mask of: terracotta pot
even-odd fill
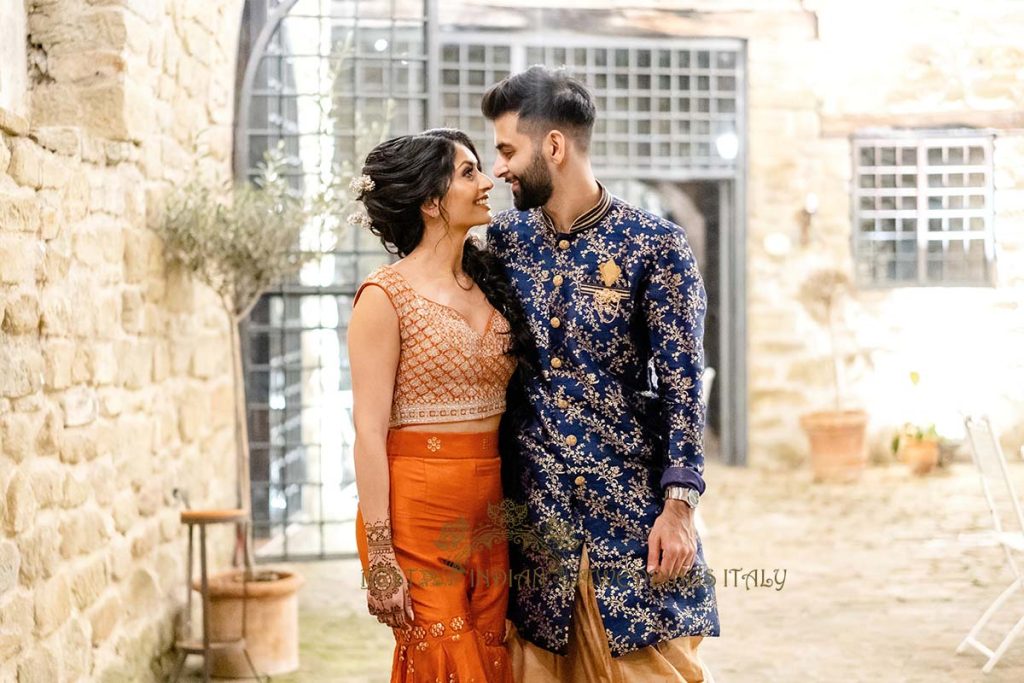
[[[290,571],[278,569],[255,568],[255,576],[275,576],[272,580],[250,581],[243,587],[247,596],[246,617],[246,639],[248,652],[259,674],[273,675],[295,672],[299,667],[298,614],[297,592],[305,582],[302,576]],[[242,569],[235,569],[210,576],[209,585],[211,600],[211,640],[230,640],[242,636],[242,602],[243,596]],[[251,678],[251,673],[244,656],[240,651],[214,651],[211,657],[213,676],[225,678]],[[194,579],[193,587],[199,591],[199,579]]]
[[[923,439],[919,441],[912,439],[906,441],[901,448],[903,460],[908,464],[912,473],[918,475],[925,475],[935,468],[939,460],[939,445],[936,439]]]
[[[824,411],[807,414],[801,417],[800,422],[810,441],[812,469],[815,481],[851,481],[857,479],[867,464],[867,455],[865,435],[867,422],[867,413],[861,410],[849,410],[845,411]]]

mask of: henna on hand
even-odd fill
[[[389,516],[377,521],[364,523],[367,539],[369,564],[367,575],[367,585],[371,599],[382,603],[392,598],[398,593],[404,578],[395,561],[390,520]]]

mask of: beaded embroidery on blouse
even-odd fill
[[[365,286],[375,285],[384,290],[398,314],[401,340],[399,360],[389,427],[463,421],[504,413],[506,388],[515,366],[516,360],[506,354],[509,344],[509,323],[498,311],[493,310],[483,333],[473,329],[459,311],[419,295],[402,275],[386,264],[373,271],[356,292],[356,301]]]

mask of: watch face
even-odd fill
[[[687,501],[692,507],[696,507],[699,501],[699,495],[695,489],[689,489],[687,492]]]

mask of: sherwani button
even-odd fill
[[[565,399],[558,399],[557,404],[557,406],[561,409],[567,409],[569,406],[569,402]]]
[[[561,324],[561,323],[560,319],[558,317],[555,317],[551,318],[550,323],[553,328],[559,328]]]
[[[560,249],[565,250],[569,248],[570,244],[568,240],[561,240],[558,245]]]
[[[553,284],[556,286],[560,286],[563,284],[564,280],[563,276],[559,274],[556,274],[553,278]]]
[[[556,357],[552,358],[550,363],[552,368],[557,369],[561,368],[562,366],[562,360]]]
[[[576,485],[581,487],[585,485],[586,481],[584,477],[582,476],[577,476],[575,480]]]
[[[577,439],[574,435],[570,435],[566,437],[565,442],[568,446],[575,446],[577,443]]]

